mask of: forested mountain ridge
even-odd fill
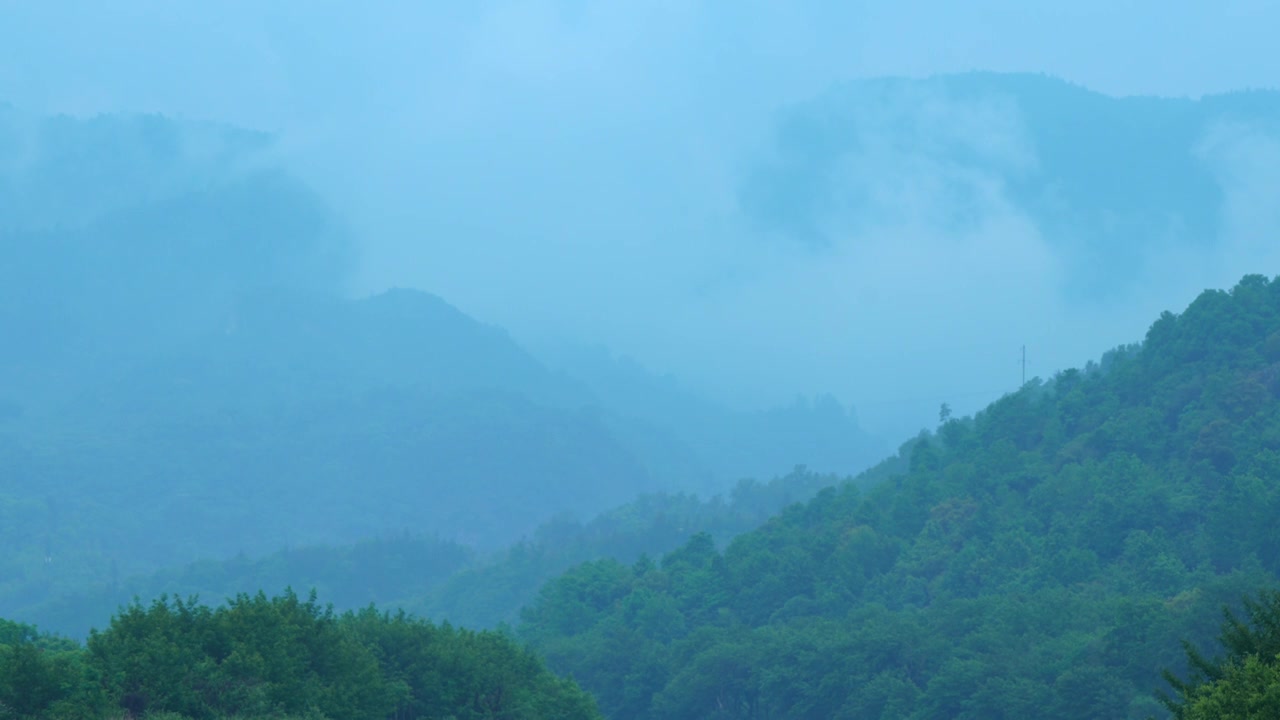
[[[199,596],[205,602],[220,603],[250,589],[314,588],[340,611],[361,609],[370,603],[474,629],[489,629],[518,621],[520,609],[534,599],[540,586],[579,562],[604,558],[631,561],[643,555],[659,555],[682,545],[692,533],[706,532],[723,541],[755,528],[784,507],[809,498],[840,478],[799,469],[766,483],[743,480],[727,495],[703,499],[687,494],[648,494],[584,522],[562,514],[542,524],[527,537],[497,553],[482,553],[461,544],[425,535],[398,534],[345,545],[298,545],[259,557],[240,555],[224,560],[208,559],[148,574],[84,580],[78,585],[47,589],[43,595],[12,595],[11,602],[21,601],[14,615],[43,629],[74,638],[85,638],[92,628],[105,626],[112,614],[135,598]]]
[[[606,716],[616,718],[936,718],[1140,718],[1164,712],[1154,698],[1162,667],[1181,668],[1180,638],[1204,646],[1213,635],[1220,607],[1280,577],[1280,551],[1273,538],[1280,491],[1280,281],[1249,275],[1230,291],[1206,291],[1180,315],[1166,313],[1151,328],[1144,342],[1108,353],[1100,363],[1031,383],[969,419],[950,419],[903,449],[910,470],[864,493],[851,484],[829,489],[733,541],[720,553],[705,535],[656,562],[584,564],[544,588],[538,602],[526,610],[520,631],[558,671],[569,672],[597,697]]]

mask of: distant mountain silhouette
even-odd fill
[[[0,563],[0,614],[83,587],[204,558],[267,554],[293,544],[350,542],[406,530],[486,550],[503,547],[564,512],[584,518],[648,492],[723,490],[744,474],[771,475],[831,457],[856,464],[845,448],[859,431],[841,407],[834,437],[821,426],[833,416],[825,405],[774,415],[736,413],[688,394],[630,394],[611,386],[619,377],[574,378],[569,370],[550,370],[498,328],[479,322],[430,293],[401,288],[354,300],[342,293],[356,245],[340,220],[306,184],[267,163],[271,138],[232,130],[193,128],[162,118],[32,119],[0,112],[0,207],[23,207],[0,224],[0,508],[8,548]],[[650,383],[642,371],[630,381]]]
[[[1133,287],[1146,260],[1163,252],[1210,247],[1223,238],[1225,195],[1232,181],[1232,153],[1248,153],[1248,144],[1265,137],[1280,137],[1280,92],[1249,91],[1192,99],[1141,97],[1112,98],[1044,75],[973,73],[920,79],[874,79],[843,84],[781,115],[769,152],[758,161],[740,189],[741,205],[761,229],[789,242],[802,241],[818,253],[841,238],[890,223],[923,223],[942,231],[962,231],[992,213],[1024,216],[1068,264],[1065,288],[1075,300],[1103,301]]]

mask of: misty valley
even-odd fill
[[[290,150],[291,135],[154,113],[47,114],[0,104],[0,718],[227,718],[996,719],[1280,718],[1280,216],[1280,92],[1256,90],[1186,99],[1106,96],[1044,75],[970,74],[844,82],[781,109],[731,188],[732,230],[689,275],[637,262],[653,289],[592,307],[594,264],[540,256],[528,286],[498,280],[520,251],[497,247],[491,275],[458,264],[460,293],[359,280],[368,232]],[[559,332],[530,323],[550,297],[597,321],[602,334]],[[788,376],[795,384],[761,390],[757,379]]]

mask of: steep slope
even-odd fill
[[[952,420],[903,449],[909,471],[865,493],[851,484],[825,490],[805,506],[792,508],[718,553],[709,537],[700,535],[656,564],[603,561],[582,565],[549,585],[525,615],[521,632],[561,671],[569,672],[596,695],[607,717],[1140,718],[1163,711],[1153,698],[1161,667],[1179,667],[1182,636],[1204,644],[1214,635],[1220,606],[1278,578],[1280,555],[1274,536],[1280,503],[1280,281],[1250,275],[1229,292],[1206,291],[1181,315],[1165,314],[1152,326],[1143,344],[1113,350],[1097,364],[1029,384],[970,419]]]

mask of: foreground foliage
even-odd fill
[[[37,635],[28,625],[0,624],[0,717],[40,718],[132,716],[203,719],[232,717],[381,718],[597,718],[592,700],[573,683],[553,676],[534,655],[499,633],[465,631],[371,608],[341,615],[287,591],[279,597],[241,595],[217,608],[165,597],[147,606],[136,603],[122,610],[104,631],[93,633],[84,649],[66,640]]]
[[[1142,718],[1165,711],[1155,698],[1161,666],[1185,672],[1179,638],[1203,648],[1212,640],[1218,608],[1274,581],[1280,570],[1280,546],[1274,542],[1280,497],[1280,283],[1251,275],[1229,292],[1205,292],[1181,317],[1166,313],[1152,327],[1144,343],[1109,353],[1099,364],[1028,385],[968,420],[950,420],[902,449],[909,471],[866,492],[851,484],[829,489],[718,550],[704,534],[654,563],[600,561],[579,566],[543,589],[538,602],[526,611],[521,631],[558,671],[568,672],[594,694],[611,718]],[[1266,683],[1268,655],[1239,665],[1219,692]]]
[[[1162,699],[1178,720],[1262,720],[1280,717],[1280,591],[1262,593],[1258,599],[1244,601],[1245,619],[1228,610],[1219,640],[1226,655],[1210,659],[1190,645],[1187,649],[1191,675],[1184,681],[1168,671],[1163,674],[1175,693]]]

